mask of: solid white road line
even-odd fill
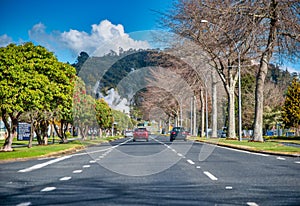
[[[46,162],[35,165],[31,167],[20,170],[18,172],[24,173],[25,172],[30,172],[34,170],[40,169],[49,165],[52,164],[59,162],[63,160],[68,159],[75,156],[81,156],[90,154],[95,153],[106,151],[113,150],[111,149],[116,148],[121,145],[125,144],[133,139],[131,137],[130,139],[123,142],[117,145],[103,150],[99,150],[91,152],[81,153],[70,155],[65,156],[54,159]]]
[[[67,155],[69,156],[66,156],[54,159],[40,164],[35,165],[31,167],[17,171],[22,173],[25,172],[31,172],[31,171],[39,169],[54,163],[58,163],[57,162],[73,157],[71,155]]]
[[[259,205],[254,202],[247,202],[247,205],[250,206],[257,206]]]
[[[257,153],[243,150],[236,149],[222,146],[218,145],[213,145],[220,148],[229,150],[243,153],[256,155],[261,156],[267,157],[271,155],[261,153]],[[199,142],[195,141],[195,143],[200,144],[206,144],[208,143]]]
[[[204,174],[210,178],[211,180],[216,181],[219,179],[213,175],[209,172],[208,171],[204,171]]]
[[[196,164],[192,161],[193,160],[188,159],[187,162],[192,165]]]
[[[47,187],[43,189],[42,188],[41,192],[47,192],[51,191],[56,190],[56,187]]]

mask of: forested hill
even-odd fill
[[[73,64],[77,71],[77,75],[82,78],[86,85],[88,94],[94,95],[93,91],[100,88],[101,92],[105,93],[108,89],[116,87],[120,80],[126,76],[130,72],[138,68],[157,65],[158,64],[148,57],[151,52],[157,52],[157,50],[132,50],[124,51],[120,48],[119,54],[113,51],[106,55],[101,57],[91,57],[85,52],[81,52],[77,59],[77,63]],[[287,88],[291,81],[294,76],[299,75],[296,73],[290,73],[286,70],[283,70],[276,66],[272,64],[269,67],[268,73],[266,81],[271,82],[283,88]],[[253,78],[255,75],[255,71],[253,71]],[[100,85],[96,83],[100,81]]]
[[[135,69],[149,66],[153,65],[148,57],[148,52],[152,50],[131,50],[126,51],[120,50],[119,54],[113,51],[106,55],[101,57],[89,57],[87,53],[81,52],[79,57],[77,58],[77,62],[73,65],[77,71],[77,75],[82,78],[86,85],[88,94],[94,95],[92,92],[100,86],[102,92],[106,92],[108,89],[116,87],[117,83],[128,73]],[[96,85],[99,80],[101,85]]]

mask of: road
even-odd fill
[[[0,175],[0,191],[1,205],[87,205],[247,205],[251,206],[260,205],[300,205],[300,159],[296,158],[259,154],[230,149],[189,141],[176,141],[170,143],[167,137],[151,135],[149,142],[138,141],[134,142],[129,138],[121,139],[113,142],[92,147],[75,154],[54,158],[15,162],[1,164]]]

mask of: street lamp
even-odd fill
[[[242,118],[241,113],[242,115],[241,98],[241,83],[240,66],[240,52],[237,45],[235,41],[227,35],[227,37],[231,39],[231,40],[234,44],[237,52],[238,52],[238,110],[239,134],[239,141],[242,141]],[[200,23],[208,23],[215,26],[221,30],[222,30],[226,33],[222,28],[215,24],[208,21],[204,19],[200,21],[202,22]]]

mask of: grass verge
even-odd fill
[[[115,136],[117,137],[96,138],[98,139],[90,140],[86,140],[82,141],[82,140],[69,141],[68,143],[64,144],[58,144],[60,143],[45,145],[35,145],[31,148],[26,147],[26,143],[17,142],[13,143],[13,146],[20,146],[18,147],[14,147],[14,150],[11,152],[0,152],[0,161],[5,161],[20,160],[24,159],[41,158],[46,157],[57,156],[62,154],[66,154],[78,151],[92,145],[97,145],[106,142],[107,142],[122,138],[119,136]],[[23,145],[23,147],[19,147]]]
[[[234,140],[230,140],[222,138],[213,138],[209,139],[196,137],[192,137],[189,139],[193,140],[203,142],[220,145],[221,146],[225,146],[238,149],[242,149],[255,152],[261,152],[273,154],[289,155],[296,156],[300,156],[300,147],[287,146],[283,142],[279,140],[275,142],[274,141],[258,142],[250,142],[246,140],[242,141]],[[290,143],[294,143],[296,142],[290,141],[288,142]]]

